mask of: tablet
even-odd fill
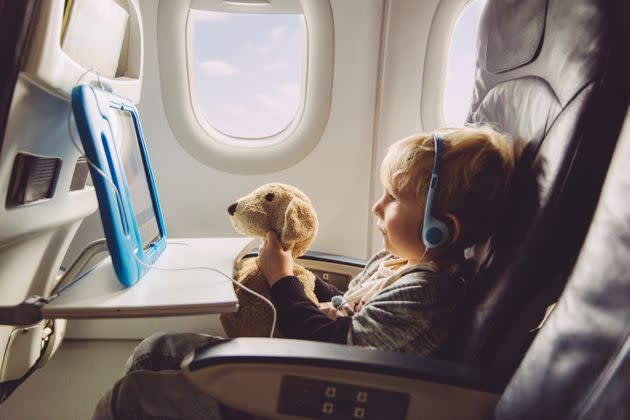
[[[126,286],[131,286],[141,279],[150,265],[155,262],[166,246],[166,232],[154,180],[137,110],[128,100],[101,89],[89,86],[76,86],[72,92],[72,107],[77,127],[87,159],[91,162],[90,171],[97,197],[104,231],[115,272],[120,282]]]

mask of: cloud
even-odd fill
[[[272,50],[272,45],[268,44],[256,44],[250,41],[251,42],[244,43],[243,48],[249,51],[253,51],[258,53],[261,54],[267,54],[271,52]]]
[[[259,45],[254,48],[255,51],[261,54],[267,54],[271,52],[272,51],[272,47],[269,45]]]
[[[210,11],[194,11],[193,17],[195,21],[203,22],[212,21],[216,22],[217,21],[225,21],[229,19],[229,13]]]
[[[247,113],[247,109],[243,106],[238,104],[227,104],[225,107],[225,111],[230,114],[238,114],[236,115]]]
[[[233,65],[227,62],[218,60],[209,60],[201,63],[199,67],[201,71],[205,76],[212,77],[227,77],[239,72],[239,69]]]
[[[285,69],[289,67],[289,63],[287,59],[276,59],[272,61],[263,65],[263,70],[269,71],[276,70],[280,70]]]
[[[284,25],[275,25],[271,30],[268,35],[268,39],[274,42],[279,40],[288,32],[288,28]]]
[[[255,101],[261,106],[267,109],[268,110],[278,110],[282,108],[282,105],[271,96],[268,95],[258,94],[256,95],[255,96]]]
[[[299,92],[299,87],[297,83],[285,83],[280,86],[279,91],[280,94],[285,97],[294,98],[298,96]]]

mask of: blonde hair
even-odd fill
[[[468,126],[463,128],[439,130],[444,139],[438,185],[435,195],[432,211],[433,215],[438,218],[447,213],[453,213],[461,219],[462,227],[461,244],[469,246],[485,239],[493,233],[496,221],[503,208],[514,169],[514,155],[511,139],[489,126]],[[418,134],[401,140],[390,146],[381,166],[381,180],[384,186],[394,192],[404,196],[412,194],[418,202],[420,208],[423,212],[434,161],[435,147],[431,134]]]

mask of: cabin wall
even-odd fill
[[[384,44],[379,92],[379,100],[376,127],[376,135],[372,171],[372,196],[371,201],[375,202],[382,193],[382,188],[379,176],[380,163],[383,159],[389,146],[396,141],[415,133],[434,128],[422,126],[421,111],[421,102],[425,60],[427,49],[429,33],[439,0],[427,0],[422,2],[414,1],[388,1],[384,32]],[[384,247],[372,217],[368,232],[370,236],[370,251],[374,253]],[[433,83],[441,83],[438,79]]]
[[[181,147],[169,125],[165,114],[158,65],[157,25],[158,1],[141,0],[145,46],[144,78],[141,99],[138,106],[170,237],[206,237],[236,236],[226,214],[227,207],[236,199],[262,184],[275,181],[294,184],[310,196],[319,215],[320,233],[310,249],[364,258],[383,247],[370,208],[381,192],[378,169],[387,147],[396,140],[423,129],[420,109],[427,39],[438,1],[331,0],[335,35],[333,90],[329,120],[318,145],[306,158],[288,169],[265,175],[235,175],[204,166]],[[0,418],[61,419],[89,419],[97,400],[121,375],[126,360],[138,340],[116,340],[72,339],[64,341],[59,352],[44,367],[33,374],[0,409]],[[103,236],[97,211],[84,220],[64,261],[67,266],[90,241]],[[82,327],[101,332],[98,322],[81,321]],[[164,320],[146,320],[151,329],[159,330]],[[219,322],[215,318],[208,331],[215,330]],[[70,321],[69,332],[80,330]]]
[[[337,0],[331,2],[334,22],[335,46],[332,101],[329,120],[318,145],[306,158],[288,169],[264,175],[234,175],[203,165],[181,147],[169,125],[165,114],[161,89],[158,64],[157,25],[158,1],[141,1],[145,40],[145,61],[142,94],[138,107],[153,168],[169,237],[213,237],[238,236],[229,221],[226,208],[238,198],[265,183],[282,182],[294,185],[301,189],[311,198],[319,217],[320,231],[311,249],[362,258],[369,257],[368,228],[371,218],[371,177],[380,46],[380,31],[384,8],[382,0]],[[67,261],[100,232],[100,221],[97,214],[84,221]]]
[[[374,149],[377,88],[384,0],[336,0],[331,2],[335,27],[335,59],[330,117],[320,142],[309,156],[291,168],[272,174],[253,176],[228,174],[201,164],[182,148],[168,125],[161,94],[157,50],[157,23],[158,1],[140,1],[143,18],[145,41],[144,79],[141,99],[138,106],[170,237],[236,236],[226,214],[227,205],[262,184],[274,181],[285,182],[298,186],[310,196],[318,212],[321,228],[312,249],[363,258],[369,255],[368,228],[371,218],[372,157]],[[35,372],[0,408],[0,418],[61,419],[80,419],[89,418],[98,399],[122,374],[125,362],[138,340],[66,339],[58,352],[45,366]],[[88,243],[102,235],[100,218],[97,211],[84,220],[63,264],[68,265]],[[146,320],[153,330],[160,330],[161,321]],[[72,337],[77,328],[71,321],[67,327]],[[99,321],[93,321],[93,331],[99,331]],[[208,325],[207,330],[214,330],[217,325]],[[83,321],[82,328],[91,321]]]

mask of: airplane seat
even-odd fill
[[[0,68],[0,151],[1,151],[11,103],[20,65],[30,30],[35,20],[35,14],[37,5],[35,1],[28,1],[16,3],[4,0],[0,2],[0,21],[3,25],[0,25]]]
[[[567,1],[501,2],[489,0],[481,24],[475,91],[469,122],[490,122],[526,142],[517,167],[515,193],[534,196],[535,206],[506,216],[507,232],[476,250],[471,296],[478,297],[439,356],[447,360],[408,357],[378,350],[290,340],[236,339],[196,351],[185,360],[183,368],[193,382],[220,401],[240,410],[274,418],[280,413],[309,417],[309,410],[328,408],[336,410],[379,410],[378,403],[367,407],[350,400],[353,394],[387,391],[399,402],[389,401],[389,418],[491,418],[494,413],[499,418],[627,418],[627,385],[630,280],[627,275],[629,214],[625,205],[630,179],[624,172],[630,151],[628,107],[630,70],[623,43],[629,38],[627,1]],[[535,341],[529,347],[529,324],[562,294],[556,310],[545,320]],[[256,399],[242,402],[233,396],[236,391],[247,392],[247,382],[270,384],[264,389],[251,389]],[[323,393],[332,388],[343,390],[347,399]],[[608,171],[614,149],[616,159]],[[626,127],[618,143],[625,117]],[[607,172],[606,187],[599,199]],[[586,235],[598,207],[591,231]]]
[[[593,221],[568,283],[554,310],[535,339],[497,406],[496,415],[498,419],[560,418],[584,419],[630,419],[630,407],[628,403],[630,363],[630,208],[627,203],[630,192],[630,121],[629,113],[604,186]]]
[[[471,367],[464,364],[344,345],[282,339],[238,338],[198,349],[184,360],[183,370],[192,382],[221,402],[253,414],[270,418],[293,415],[297,418],[312,418],[328,408],[332,418],[356,418],[357,413],[367,418],[410,419],[423,418],[496,419],[626,419],[630,417],[628,369],[630,365],[630,210],[627,205],[630,189],[630,117],[628,85],[620,85],[626,99],[626,117],[592,222],[557,307],[545,322],[507,388],[493,380],[492,368]],[[245,393],[252,398],[241,398]]]
[[[490,123],[523,142],[517,164],[511,201],[500,224],[503,232],[472,251],[472,277],[469,283],[467,303],[455,332],[437,356],[493,368],[493,372],[506,382],[518,364],[532,336],[529,332],[540,322],[547,307],[558,299],[587,231],[627,108],[627,95],[620,86],[627,85],[628,64],[619,39],[627,38],[627,23],[623,23],[623,1],[541,0],[522,2],[489,0],[483,13],[479,33],[474,91],[468,123]]]
[[[69,140],[68,102],[31,79],[23,72],[33,47],[32,37],[38,28],[38,18],[42,12],[44,2],[33,0],[16,2],[0,0],[0,128],[0,317],[3,321],[0,325],[0,403],[7,399],[16,388],[34,371],[45,363],[59,347],[65,332],[66,320],[32,320],[29,316],[22,317],[21,312],[9,309],[20,305],[32,296],[50,296],[60,278],[59,270],[63,257],[83,219],[97,210],[97,200],[92,188],[86,188],[87,165]]]

